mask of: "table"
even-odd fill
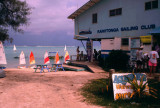
[[[62,64],[52,64],[52,66],[51,70],[55,70],[55,72],[59,69],[63,69],[63,71],[65,71]]]
[[[40,69],[40,73],[42,73],[42,70],[44,73],[44,69],[45,69],[49,70],[47,71],[50,72],[49,69],[50,68],[46,65],[36,65],[36,68],[34,68],[36,73],[37,69]]]

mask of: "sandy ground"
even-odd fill
[[[50,72],[38,73],[40,72],[34,73],[34,69],[6,69],[6,77],[4,78],[0,78],[0,108],[102,108],[99,106],[91,105],[86,103],[84,98],[80,94],[80,93],[79,89],[86,83],[90,80],[93,79],[103,78],[107,77],[107,74],[103,73],[98,73],[82,72],[66,71]]]

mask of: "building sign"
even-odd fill
[[[151,37],[153,36],[150,35],[146,35],[148,36],[140,36],[140,39],[142,43],[151,43]]]
[[[149,25],[141,25],[140,27],[137,26],[124,27],[118,28],[110,28],[97,30],[97,33],[101,33],[112,32],[127,31],[132,31],[139,30],[139,28],[142,30],[153,29],[155,29],[156,25],[155,27],[155,24],[151,24]]]
[[[121,27],[121,31],[129,31],[138,30],[138,26],[133,26],[129,27]]]
[[[118,73],[116,74],[112,74],[113,90],[114,96],[114,100],[121,99],[130,99],[131,97],[131,95],[133,92],[132,86],[126,81],[128,80],[127,77],[129,77],[132,81],[134,77],[135,76],[131,73]],[[135,74],[138,84],[140,84],[140,79],[141,81],[142,76],[144,76],[143,79],[143,84],[147,82],[147,78],[145,73],[135,73]],[[146,84],[146,90],[149,90],[148,84]]]
[[[92,34],[92,31],[88,30],[82,30],[84,31],[80,31],[79,34],[81,35],[88,34]]]

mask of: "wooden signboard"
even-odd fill
[[[133,92],[132,86],[127,82],[128,79],[127,78],[128,76],[131,80],[135,77],[132,76],[135,76],[131,73],[119,73],[115,74],[112,74],[113,91],[114,95],[114,100],[123,99],[130,99],[131,97],[131,95]],[[143,79],[143,84],[147,82],[147,77],[145,73],[135,73],[135,74],[138,84],[140,84],[140,79],[141,81],[142,76],[144,76]],[[148,84],[146,84],[146,90],[148,91],[149,89]]]

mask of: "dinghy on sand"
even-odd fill
[[[30,64],[29,68],[36,68],[35,64],[35,60],[33,52],[31,50],[29,61]]]
[[[3,66],[7,64],[7,63],[5,54],[3,44],[0,40],[0,69],[5,69],[7,67]]]
[[[18,66],[19,69],[26,68],[25,64],[26,66],[26,64],[24,52],[22,51],[19,58],[19,65],[21,66]]]

